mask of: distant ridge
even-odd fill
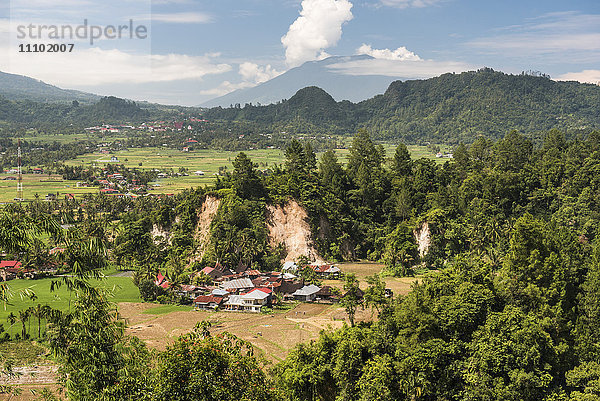
[[[300,89],[311,86],[316,86],[321,88],[331,95],[337,101],[347,100],[357,102],[367,99],[385,91],[391,82],[399,78],[380,75],[354,76],[340,74],[329,69],[330,65],[346,62],[373,59],[367,55],[359,55],[357,56],[334,56],[323,60],[307,62],[255,87],[238,90],[203,103],[200,107],[227,107],[238,104],[242,106],[248,103],[266,105],[290,98]]]
[[[62,89],[58,87],[48,84],[36,79],[20,75],[7,73],[0,71],[0,95],[7,99],[14,100],[30,100],[45,103],[66,103],[74,101],[84,104],[94,103],[100,100],[102,96],[75,90]]]
[[[495,71],[489,67],[458,74],[450,73],[424,80],[393,81],[384,93],[358,103],[336,102],[322,89],[311,87],[300,90],[287,101],[266,106],[249,105],[244,107],[222,108],[212,108],[204,114],[210,120],[249,121],[280,126],[290,133],[349,133],[366,127],[376,139],[401,140],[410,143],[425,141],[439,141],[445,143],[472,142],[479,134],[491,138],[500,138],[513,128],[525,134],[534,135],[554,128],[574,132],[600,129],[600,114],[597,109],[600,102],[600,86],[575,82],[553,81],[549,77],[525,74],[513,75]]]

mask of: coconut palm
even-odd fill
[[[27,335],[27,333],[26,324],[29,319],[30,315],[30,313],[29,309],[27,309],[19,311],[19,317],[18,319],[22,326],[22,330],[21,335],[22,339],[26,339]]]
[[[11,312],[8,316],[8,322],[10,325],[10,329],[11,339],[12,337],[12,333],[13,327],[17,320],[17,318],[15,314]]]
[[[30,307],[32,316],[36,317],[38,321],[38,339],[42,338],[41,337],[41,320],[47,316],[48,310],[49,309],[51,309],[46,305],[42,305],[38,303],[36,307],[31,308]]]

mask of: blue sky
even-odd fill
[[[0,9],[0,70],[30,76],[62,87],[164,103],[194,105],[236,89],[256,85],[304,62],[335,55],[371,54],[375,60],[347,63],[333,66],[340,74],[379,74],[402,78],[425,78],[452,71],[457,72],[487,66],[510,73],[518,73],[524,70],[538,70],[557,78],[600,83],[600,2],[591,0],[551,1],[411,0],[63,0],[3,0]],[[146,38],[97,39],[92,45],[88,38],[17,38],[18,26],[65,25],[80,26],[85,20],[101,29],[133,21],[135,26],[143,25],[148,34]],[[19,54],[18,45],[28,43],[75,43],[73,52],[62,54]]]

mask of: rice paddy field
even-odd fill
[[[203,149],[190,152],[184,152],[178,149],[166,148],[133,148],[107,154],[98,152],[86,154],[65,162],[70,165],[94,166],[102,167],[111,162],[111,157],[116,156],[120,163],[129,168],[154,169],[178,172],[181,167],[186,168],[189,175],[185,176],[160,179],[151,184],[151,193],[159,194],[180,192],[188,188],[209,185],[213,183],[220,168],[230,172],[233,167],[233,161],[239,152],[231,151],[207,150]],[[24,199],[33,200],[37,196],[42,199],[49,193],[57,193],[60,200],[67,194],[73,194],[77,197],[87,193],[97,193],[99,188],[91,187],[77,187],[77,181],[71,181],[63,180],[61,176],[50,175],[23,174]],[[284,163],[284,151],[280,149],[259,149],[244,152],[258,165],[259,169],[266,169],[275,165]],[[16,195],[17,181],[6,179],[17,175],[4,173],[0,175],[0,203],[12,202]],[[450,159],[436,157],[426,146],[408,146],[413,159],[426,158],[442,163]],[[345,162],[349,153],[349,149],[337,149],[340,161]],[[386,156],[392,157],[395,150],[395,144],[385,144]],[[74,135],[52,135],[52,140],[67,141]],[[204,175],[196,175],[195,171],[202,171]],[[441,147],[443,152],[449,150]]]
[[[10,313],[17,315],[21,311],[39,304],[43,305],[47,305],[55,309],[68,310],[70,303],[74,301],[71,294],[63,285],[54,291],[50,291],[50,286],[52,281],[60,281],[60,277],[32,280],[19,279],[7,281],[10,291],[10,298],[9,303],[5,305],[0,303],[0,324],[4,325],[5,331],[10,332],[11,330],[15,333],[20,332],[20,323],[16,323],[12,328],[8,325],[7,320]],[[139,291],[132,281],[131,277],[121,277],[109,276],[102,280],[95,280],[92,282],[96,287],[105,289],[110,295],[110,300],[115,303],[126,302],[141,302]],[[34,317],[28,324],[31,328],[31,332],[34,338],[37,334],[37,321]],[[30,297],[35,293],[35,298]]]
[[[27,201],[35,199],[37,194],[40,199],[44,199],[47,194],[51,193],[58,194],[60,200],[67,194],[73,194],[76,196],[80,196],[86,193],[97,193],[99,188],[77,188],[77,181],[68,181],[57,175],[53,175],[23,174],[23,187],[24,197]],[[0,176],[0,203],[12,202],[16,196],[17,180],[6,179],[12,176],[16,178],[16,174],[1,173]]]

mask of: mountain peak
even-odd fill
[[[302,88],[313,86],[321,88],[337,101],[348,100],[355,102],[362,101],[385,91],[391,82],[398,79],[390,76],[374,75],[365,76],[347,75],[331,70],[329,66],[336,64],[373,59],[370,55],[356,55],[352,56],[331,56],[326,59],[306,62],[300,66],[293,68],[282,74],[266,82],[251,88],[238,90],[203,103],[201,107],[214,107],[219,106],[226,107],[237,104],[272,104],[284,99],[288,99]]]

